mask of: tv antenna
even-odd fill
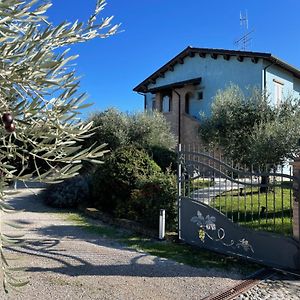
[[[252,38],[251,34],[255,31],[253,30],[249,31],[249,24],[248,13],[246,9],[245,14],[242,14],[242,12],[240,12],[240,25],[243,32],[242,36],[235,41],[235,43],[236,47],[240,50],[246,51],[250,47],[252,39]]]

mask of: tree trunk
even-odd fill
[[[263,186],[260,186],[260,193],[267,193],[269,190],[269,180],[270,182],[269,176],[262,176],[261,179],[261,185]]]

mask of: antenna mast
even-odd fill
[[[247,51],[245,50],[249,49],[252,39],[251,34],[255,31],[253,30],[249,31],[249,26],[248,13],[246,9],[245,14],[242,14],[242,12],[240,12],[240,25],[243,31],[243,35],[238,39],[235,42],[236,47],[240,50]]]

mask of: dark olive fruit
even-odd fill
[[[11,124],[13,122],[13,118],[11,114],[9,113],[4,113],[2,116],[2,120],[4,124]]]
[[[13,123],[6,123],[5,126],[6,131],[10,133],[15,131],[15,124]]]

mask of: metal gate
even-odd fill
[[[196,151],[190,147],[184,150],[179,145],[178,192],[179,222],[179,238],[187,243],[225,254],[240,256],[259,263],[281,269],[293,271],[300,271],[300,255],[299,242],[292,237],[293,207],[293,194],[292,187],[294,178],[290,168],[266,166],[264,168],[252,166],[248,169],[223,160],[220,154]]]

